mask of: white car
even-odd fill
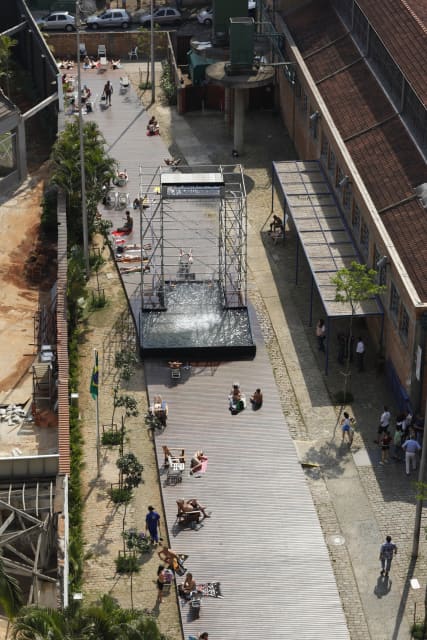
[[[44,30],[63,30],[68,32],[75,31],[76,29],[75,17],[71,13],[64,11],[66,12],[55,12],[43,18],[37,20],[38,27]]]
[[[182,16],[179,10],[175,8],[171,7],[161,7],[153,12],[153,18],[154,24],[159,25],[168,24],[177,25],[181,24],[182,20]],[[145,13],[139,17],[139,23],[144,27],[149,27],[151,24],[151,14]]]
[[[197,14],[197,19],[199,23],[208,26],[212,25],[213,19],[213,7],[209,7],[199,11]],[[256,0],[248,0],[248,12],[256,10]]]
[[[99,15],[95,15],[89,16],[86,20],[87,28],[94,30],[101,28],[105,28],[120,27],[127,30],[131,23],[130,15],[124,9],[114,9],[105,11]]]

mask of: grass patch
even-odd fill
[[[123,488],[117,487],[112,487],[110,491],[110,496],[113,503],[118,504],[124,504],[129,502],[132,498],[132,489],[124,487]]]
[[[120,555],[115,559],[116,569],[117,573],[124,574],[134,573],[138,573],[140,569],[139,563],[137,558],[133,555],[126,556]]]

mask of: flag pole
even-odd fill
[[[99,368],[98,371],[98,392],[96,396],[96,448],[97,470],[97,478],[101,477],[100,476],[100,438],[99,415]],[[95,361],[98,364],[98,353],[96,349],[94,349]]]

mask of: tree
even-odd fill
[[[348,338],[346,368],[344,375],[344,384],[343,403],[346,403],[348,381],[350,374],[350,355],[351,340],[353,325],[353,319],[359,307],[361,302],[371,299],[385,291],[386,287],[377,283],[377,271],[370,269],[366,265],[353,261],[349,268],[344,268],[338,271],[331,279],[336,288],[335,301],[350,304],[351,312],[349,323],[349,334]]]
[[[143,640],[166,640],[159,630],[155,620],[141,611],[122,608],[111,596],[104,595],[99,602],[88,606],[80,606],[74,605],[63,611],[34,607],[25,607],[14,623],[12,629],[12,640],[91,640]]]
[[[22,605],[22,592],[18,582],[15,578],[9,575],[4,568],[4,564],[0,555],[0,604],[9,619],[10,620],[14,618]]]
[[[70,244],[82,244],[81,183],[79,127],[77,117],[67,124],[54,146],[52,152],[53,170],[52,183],[64,190],[67,198],[67,223],[70,240]],[[105,150],[105,140],[100,131],[97,124],[93,122],[86,122],[83,128],[83,139],[85,163],[86,189],[86,198],[89,235],[94,232],[97,207],[103,196],[106,188],[115,174],[116,162],[108,156]]]
[[[18,42],[8,36],[2,35],[4,36],[0,36],[0,80],[3,86],[3,81],[5,81],[5,87],[6,95],[10,97],[9,81],[11,76],[10,69],[10,64],[11,50]]]

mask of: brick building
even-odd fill
[[[427,345],[427,77],[427,6],[424,0],[319,0],[309,3],[292,0],[269,0],[265,17],[273,23],[276,31],[284,36],[276,50],[276,60],[290,61],[293,65],[277,67],[278,97],[283,118],[302,160],[318,160],[338,203],[361,260],[377,270],[380,282],[388,286],[381,298],[384,309],[384,324],[375,316],[366,319],[371,337],[378,348],[381,342],[387,362],[387,371],[400,405],[423,409],[427,393],[426,349]]]

